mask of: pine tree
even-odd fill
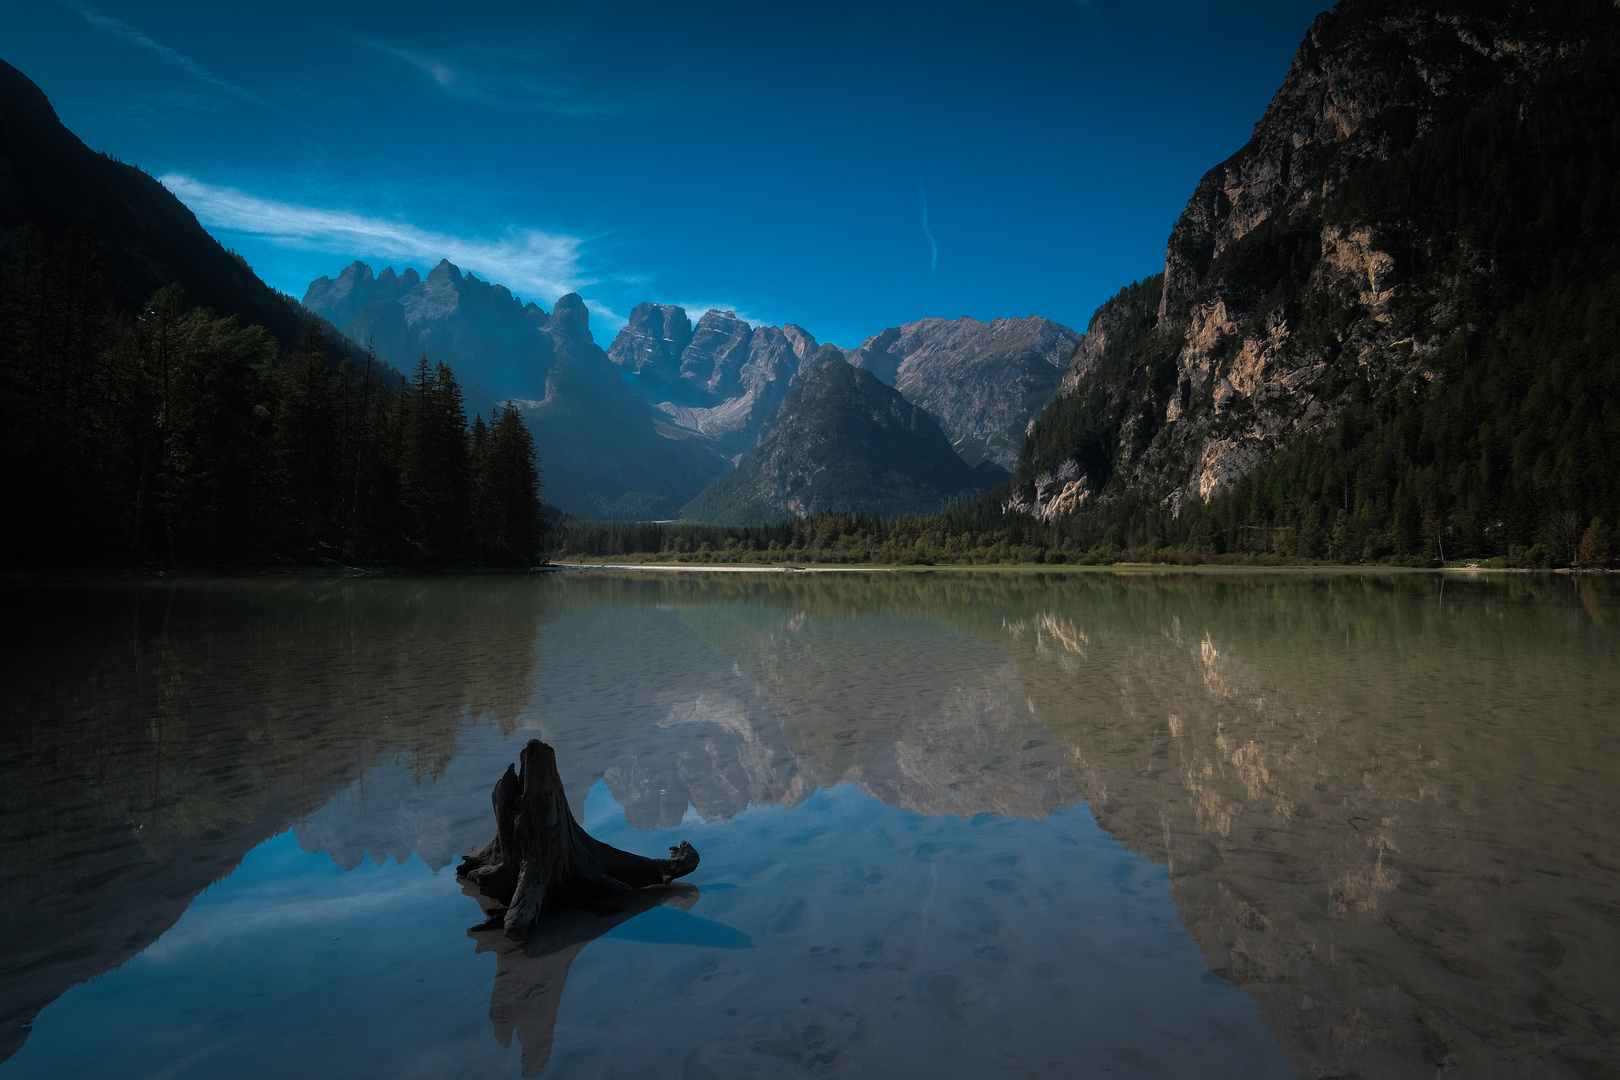
[[[527,563],[538,554],[544,526],[539,493],[542,481],[533,438],[516,407],[507,401],[494,424],[488,439],[487,461],[489,520],[488,545],[495,558],[503,562]]]
[[[339,522],[340,418],[340,389],[338,373],[333,371],[324,354],[324,335],[312,321],[305,329],[297,349],[278,368],[276,408],[272,443],[285,535],[297,545],[334,540]]]
[[[420,557],[437,562],[452,561],[464,555],[471,498],[466,419],[461,394],[449,367],[443,363],[431,368],[425,355],[419,361],[407,394],[402,395],[403,440],[401,470],[402,495],[410,520],[410,538]]]

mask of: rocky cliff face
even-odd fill
[[[677,306],[647,303],[638,305],[608,351],[609,358],[629,377],[638,391],[663,414],[663,422],[682,432],[708,440],[723,454],[735,460],[756,443],[762,428],[775,414],[799,365],[819,348],[815,339],[799,326],[751,326],[729,311],[709,310],[693,329],[685,310]]]
[[[648,387],[668,384],[672,374],[678,374],[681,366],[681,356],[693,337],[692,324],[685,310],[678,306],[642,302],[632,309],[626,327],[620,331],[607,351],[609,359],[627,373],[643,378]]]
[[[988,461],[1011,473],[1030,422],[1052,397],[1084,336],[1049,320],[1035,317],[984,322],[964,317],[953,320],[930,318],[892,328],[865,341],[848,359],[897,390],[910,402],[927,410],[939,423],[964,461],[971,466]]]
[[[1446,343],[1476,332],[1459,313],[1459,294],[1494,288],[1512,272],[1450,222],[1429,220],[1411,210],[1427,185],[1458,183],[1454,177],[1400,170],[1448,139],[1465,146],[1468,125],[1515,93],[1521,120],[1560,75],[1612,46],[1614,12],[1608,4],[1532,5],[1345,0],[1312,24],[1276,96],[1245,146],[1203,177],[1168,240],[1164,274],[1102,307],[1064,377],[1061,394],[1019,466],[1007,505],[1049,519],[1074,511],[1109,482],[1176,514],[1187,499],[1216,496],[1301,435],[1324,430],[1359,393],[1375,401],[1390,393],[1438,390],[1445,379],[1439,357]]]
[[[971,467],[989,463],[982,475],[992,477],[1013,467],[1030,421],[1050,399],[1083,336],[1048,320],[1033,317],[990,321],[926,319],[885,330],[843,355],[851,365],[868,371],[936,419],[960,457]],[[607,354],[645,398],[662,412],[674,427],[706,438],[735,460],[757,443],[764,426],[777,414],[792,378],[820,347],[801,326],[751,326],[730,312],[710,310],[692,327],[686,312],[677,306],[639,304]]]
[[[552,343],[554,360],[546,372],[542,399],[520,402],[536,442],[547,476],[546,498],[560,506],[600,519],[673,519],[680,506],[733,466],[706,440],[669,426],[623,379],[589,334],[586,307],[576,294],[560,298],[547,322],[545,337]]]
[[[378,355],[401,369],[409,369],[421,355],[452,363],[471,406],[482,412],[506,398],[533,399],[543,396],[544,374],[550,355],[550,343],[544,334],[549,314],[534,302],[524,303],[503,286],[482,281],[443,259],[423,280],[412,267],[397,275],[392,266],[374,276],[371,266],[356,260],[334,280],[326,277],[312,281],[302,302],[306,308],[330,320],[356,341],[374,347]]]
[[[805,361],[757,446],[743,457],[736,472],[723,477],[683,509],[682,517],[709,522],[753,524],[834,510],[884,516],[936,512],[948,499],[984,486],[953,449],[933,418],[868,372],[850,365],[836,346],[825,346]]]

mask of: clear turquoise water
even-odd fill
[[[579,574],[517,579],[9,586],[0,893],[0,1076],[1146,1076],[1431,1075],[1581,1075],[1616,1067],[1620,734],[1616,605],[1601,581],[1345,576],[796,576]],[[609,843],[651,854],[687,838],[704,856],[686,888],[560,919],[526,949],[469,928],[481,914],[453,877],[455,857],[490,834],[489,787],[529,737],[552,742],[582,824]]]

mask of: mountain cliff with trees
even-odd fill
[[[1065,545],[1263,552],[1346,561],[1497,557],[1528,564],[1564,564],[1601,550],[1620,510],[1620,186],[1620,14],[1609,0],[1550,3],[1345,0],[1313,23],[1279,91],[1246,145],[1203,178],[1168,240],[1165,273],[1127,287],[1098,311],[1056,397],[1033,426],[1001,505],[1055,526]]]
[[[375,348],[382,359],[405,366],[423,357],[449,366],[477,409],[514,406],[527,422],[541,459],[549,466],[548,500],[566,510],[595,517],[670,518],[707,484],[733,467],[702,435],[676,429],[625,380],[591,335],[587,307],[575,293],[559,298],[551,312],[513,296],[504,286],[485,282],[443,260],[424,279],[410,268],[397,275],[391,267],[376,276],[367,264],[356,261],[335,279],[324,277],[311,282],[303,305]]]

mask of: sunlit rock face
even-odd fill
[[[1362,205],[1346,194],[1371,166],[1405,157],[1435,132],[1453,131],[1505,86],[1553,89],[1562,77],[1574,78],[1608,46],[1572,29],[1570,14],[1546,5],[1486,6],[1454,0],[1429,0],[1396,8],[1374,3],[1345,3],[1317,17],[1248,143],[1202,177],[1168,239],[1163,273],[1126,289],[1098,310],[1049,410],[1054,430],[1082,415],[1106,416],[1082,466],[1098,492],[1105,481],[1177,514],[1184,502],[1221,493],[1300,435],[1322,430],[1365,386],[1374,396],[1413,392],[1439,380],[1441,345],[1462,328],[1459,289],[1488,295],[1512,272],[1459,236],[1457,224]],[[1009,507],[1051,519],[1080,506],[1062,487],[1036,491],[1037,479],[1075,451],[1054,437],[1017,468]]]
[[[693,337],[692,324],[684,309],[678,306],[642,302],[633,308],[624,327],[607,350],[608,358],[624,371],[642,378],[647,386],[668,384],[680,371],[682,354]]]
[[[867,340],[848,357],[851,364],[866,369],[936,418],[963,460],[972,467],[988,460],[1009,473],[1014,468],[1030,421],[1052,397],[1083,336],[1045,318],[997,319],[986,322],[964,317],[953,320],[929,318],[890,329]]]
[[[702,438],[735,461],[758,440],[761,430],[775,415],[800,364],[819,349],[815,339],[797,325],[753,327],[731,312],[710,309],[693,328],[683,308],[650,303],[638,305],[608,351],[608,357],[631,379],[631,383],[661,414],[661,421],[682,433]]]

